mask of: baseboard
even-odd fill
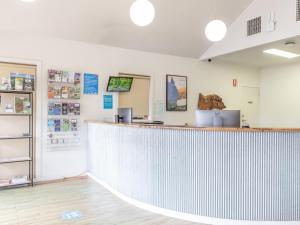
[[[44,180],[38,180],[34,181],[34,185],[40,185],[56,183],[71,181],[77,180],[88,179],[89,176],[87,174],[84,174],[80,175],[72,177],[66,177],[58,179]]]
[[[100,180],[94,176],[90,173],[87,173],[87,177],[88,176],[116,196],[127,203],[144,210],[157,214],[173,218],[187,221],[192,222],[205,224],[210,225],[300,225],[300,221],[284,221],[276,222],[270,221],[272,222],[262,221],[242,221],[222,219],[212,218],[199,216],[178,212],[157,207],[149,204],[143,203],[128,197],[125,195],[115,190],[110,186]]]

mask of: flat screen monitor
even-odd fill
[[[196,110],[196,126],[199,127],[222,127],[235,128],[239,128],[240,126],[240,110]]]
[[[131,108],[118,108],[118,122],[123,123],[132,123],[132,115],[133,109]]]
[[[131,88],[133,81],[133,77],[118,77],[110,76],[107,88],[108,93],[109,92],[128,92],[132,89]]]

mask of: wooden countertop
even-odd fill
[[[159,125],[145,124],[131,123],[133,124],[115,123],[106,122],[95,120],[86,120],[87,123],[92,123],[99,124],[116,126],[125,127],[141,128],[158,129],[163,129],[184,130],[189,130],[210,131],[217,131],[238,132],[300,132],[300,128],[217,128],[219,127],[204,128],[192,126],[187,126],[181,125],[183,126],[177,125]]]

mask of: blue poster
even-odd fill
[[[98,75],[94,74],[90,74],[86,73],[84,75],[84,94],[93,95],[98,95],[99,92],[98,87]]]
[[[113,109],[113,96],[111,95],[103,95],[104,110],[105,109]]]

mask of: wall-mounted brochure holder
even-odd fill
[[[81,142],[80,139],[80,106],[81,84],[81,75],[80,73],[64,71],[60,70],[48,70],[48,107],[47,111],[48,115],[47,120],[47,148],[49,151],[58,150],[66,150],[73,146],[79,146]]]

